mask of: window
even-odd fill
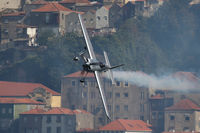
[[[47,24],[48,23],[50,22],[50,17],[49,13],[46,13],[46,20],[45,18]]]
[[[83,98],[87,98],[87,92],[83,92],[82,95]]]
[[[111,105],[108,105],[108,110],[111,111]]]
[[[156,112],[152,112],[152,119],[156,119]]]
[[[120,81],[116,81],[116,85],[118,88],[121,84],[121,82]]]
[[[95,99],[95,92],[91,92],[91,99]]]
[[[127,111],[128,111],[128,105],[124,105],[124,110]]]
[[[100,20],[100,16],[97,16],[97,20]]]
[[[6,108],[2,108],[2,114],[5,114],[6,112]]]
[[[83,109],[86,110],[87,110],[87,106],[85,105],[83,105]]]
[[[144,104],[140,104],[140,112],[144,112]]]
[[[115,111],[120,111],[120,106],[118,105],[115,106]]]
[[[128,83],[127,80],[124,84],[125,87],[128,87]]]
[[[190,118],[187,114],[185,117],[185,121],[190,121]]]
[[[56,129],[56,133],[61,133],[61,127],[57,127]]]
[[[112,92],[108,92],[107,95],[108,95],[108,99],[111,99],[112,97]]]
[[[87,20],[86,19],[85,17],[83,20],[85,24]]]
[[[126,97],[128,97],[128,93],[124,93],[124,97],[128,98]]]
[[[90,108],[91,108],[91,112],[94,113],[95,113],[95,105],[91,105]]]
[[[163,119],[164,118],[164,114],[161,112],[159,112],[158,115],[158,119]]]
[[[56,117],[56,122],[59,123],[61,122],[61,117],[62,116],[58,115]]]
[[[175,120],[175,116],[174,115],[170,115],[170,120]]]
[[[142,114],[140,117],[140,120],[144,120],[144,116]]]
[[[8,112],[11,114],[12,114],[12,108],[9,108]]]
[[[64,19],[64,14],[62,14],[62,19]]]
[[[141,92],[141,100],[145,99],[144,98],[144,92]]]
[[[51,122],[51,116],[47,116],[46,122],[49,123]]]
[[[75,109],[75,105],[71,105],[71,109],[74,110]]]
[[[74,82],[73,80],[71,83],[72,86],[75,86],[76,84],[75,80]]]
[[[118,98],[120,98],[120,93],[115,93],[115,97]]]
[[[51,133],[51,127],[47,127],[47,133]]]
[[[90,23],[93,23],[94,22],[93,19],[90,19]]]

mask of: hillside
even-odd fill
[[[189,4],[190,0],[169,0],[150,18],[139,17],[130,19],[123,23],[115,34],[102,37],[95,37],[91,38],[95,51],[98,55],[98,58],[103,59],[103,50],[107,51],[109,57],[113,65],[124,63],[126,65],[120,69],[127,70],[138,70],[150,73],[156,73],[162,70],[178,71],[176,70],[199,72],[200,64],[198,61],[200,45],[199,31],[200,27],[199,13],[200,9],[198,5],[190,6]],[[0,70],[0,80],[17,81],[26,81],[43,83],[45,85],[55,90],[60,90],[60,80],[62,76],[73,72],[81,70],[81,63],[73,62],[72,58],[82,50],[85,45],[84,39],[72,33],[64,36],[55,36],[50,30],[39,34],[38,43],[44,46],[44,48],[39,50],[29,51],[18,49],[10,49],[0,52],[1,59],[0,64],[3,66]]]

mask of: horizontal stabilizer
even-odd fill
[[[120,64],[120,65],[113,66],[108,69],[112,69],[122,66],[124,66],[124,64]]]

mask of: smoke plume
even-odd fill
[[[148,75],[142,72],[126,71],[113,71],[113,77],[118,81],[126,81],[132,84],[142,87],[144,87],[156,89],[175,90],[179,90],[182,91],[198,89],[199,87],[199,80],[198,83],[195,81],[193,81],[184,76],[183,77],[177,76],[173,76],[175,75],[171,74],[164,76],[158,76],[151,74],[152,75]]]

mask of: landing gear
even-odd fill
[[[73,61],[78,61],[79,59],[79,57],[75,57],[74,56]]]
[[[82,70],[81,75],[83,75],[83,77],[84,78],[80,79],[81,84],[82,83],[86,82],[85,81],[85,77],[87,76],[88,72],[84,71],[83,72]],[[86,73],[86,74],[85,75],[85,73]]]

